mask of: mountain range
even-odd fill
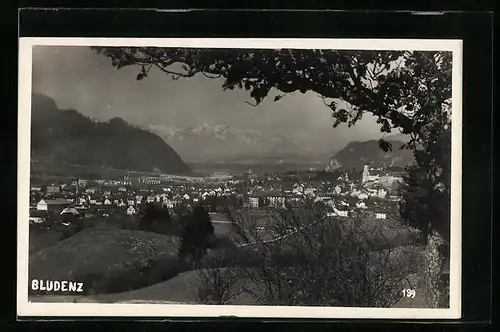
[[[297,164],[315,166],[328,160],[328,154],[323,151],[314,151],[302,142],[279,135],[268,135],[255,130],[240,129],[225,125],[215,125],[203,124],[196,127],[182,129],[160,125],[152,125],[147,128],[160,136],[180,154],[184,159],[194,163],[245,164]],[[366,162],[376,167],[383,166],[406,166],[413,161],[413,153],[408,150],[399,150],[407,139],[405,135],[399,134],[393,134],[384,139],[392,144],[393,150],[385,153],[379,146],[378,140],[358,141],[351,142],[334,154],[330,160],[349,168],[362,169]]]
[[[315,166],[324,164],[328,156],[321,157],[301,142],[281,135],[268,135],[255,130],[242,129],[224,125],[211,125],[207,124],[185,129],[156,125],[141,128],[132,125],[120,118],[114,118],[105,122],[95,121],[73,110],[60,110],[51,97],[40,94],[32,94],[31,159],[44,163],[97,166],[112,169],[149,172],[176,173],[190,172],[190,168],[183,160],[195,163],[205,163],[243,165],[288,165],[298,164]],[[385,139],[392,144],[392,151],[386,152],[380,149],[378,140],[351,142],[330,158],[331,163],[352,169],[361,170],[366,163],[374,167],[387,166],[405,166],[413,162],[412,151],[399,149],[406,139],[403,135],[393,135]]]
[[[47,163],[92,166],[99,166],[114,169],[149,172],[178,173],[190,172],[189,168],[175,151],[162,139],[153,133],[133,126],[120,118],[114,118],[106,122],[95,121],[73,110],[62,110],[58,108],[56,103],[51,97],[40,94],[32,94],[31,128],[31,159],[40,162]]]
[[[152,125],[147,128],[161,137],[171,146],[186,160],[193,162],[245,162],[245,160],[260,160],[264,159],[283,160],[292,160],[302,159],[306,156],[310,156],[312,151],[306,148],[302,142],[290,139],[282,135],[270,135],[254,130],[237,128],[226,125],[219,125],[203,124],[199,126],[183,129],[159,125]]]

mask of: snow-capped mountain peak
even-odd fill
[[[198,126],[182,129],[159,125],[151,125],[149,130],[161,136],[164,140],[178,151],[180,155],[188,159],[200,158],[205,159],[209,159],[239,155],[243,153],[258,154],[294,153],[307,151],[300,142],[293,141],[284,136],[272,134],[265,134],[256,130],[237,128],[224,124],[212,124],[204,123]]]

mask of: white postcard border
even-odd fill
[[[350,319],[457,319],[461,317],[461,240],[461,222],[462,130],[462,41],[457,39],[429,39],[425,40],[413,39],[272,39],[178,38],[30,38],[19,38],[18,175],[18,223],[17,312],[18,316],[75,317],[213,317],[228,316],[266,318],[309,318]],[[371,50],[394,50],[453,51],[452,86],[452,151],[451,222],[450,261],[450,309],[403,308],[365,308],[319,307],[256,306],[147,304],[67,303],[33,303],[28,301],[29,210],[28,205],[30,170],[30,134],[31,112],[32,58],[32,48],[36,45],[67,46],[146,46],[212,48],[245,48],[268,49],[295,48]]]

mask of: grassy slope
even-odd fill
[[[157,261],[175,258],[179,239],[169,236],[132,230],[97,228],[90,228],[83,231],[69,238],[31,254],[29,269],[30,278],[57,280],[70,280],[83,281],[89,273],[98,278],[106,278],[107,276],[115,278],[121,273],[126,273],[134,269],[131,265],[144,266],[148,258]]]
[[[62,232],[55,231],[49,232],[34,232],[30,231],[29,240],[29,249],[30,255],[49,246],[57,244],[62,235]]]
[[[123,262],[137,261],[147,255],[148,248],[154,248],[161,257],[173,257],[177,249],[178,239],[163,235],[138,231],[111,229],[89,229],[57,244],[44,249],[30,257],[32,273],[33,276],[39,278],[45,274],[46,278],[67,280],[70,272],[76,275],[90,271],[105,273],[110,266],[114,266],[118,270],[127,270]],[[189,271],[177,275],[166,281],[156,283],[150,286],[130,291],[114,294],[95,295],[91,297],[57,296],[47,296],[37,299],[42,301],[81,302],[132,302],[141,301],[154,302],[161,301],[165,303],[171,302],[196,303],[196,293],[198,282],[196,271]],[[413,299],[402,299],[395,307],[427,307],[421,276],[413,276],[412,284],[407,287],[417,289],[417,297]],[[249,295],[241,295],[233,304],[257,304]],[[228,235],[227,225],[219,224],[216,228],[216,232],[220,235]],[[380,221],[376,226],[383,229],[387,236],[389,226]],[[373,227],[372,223],[368,223],[364,226]]]

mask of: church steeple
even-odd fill
[[[368,181],[369,181],[369,177],[370,175],[369,170],[369,166],[366,164],[365,163],[362,175],[362,182],[364,183]]]

